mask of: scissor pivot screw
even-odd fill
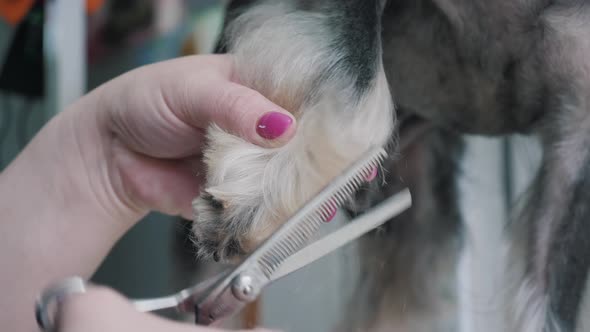
[[[236,276],[233,281],[232,286],[232,291],[235,297],[241,300],[246,302],[250,302],[256,299],[258,295],[257,287],[255,287],[253,278],[247,275],[241,275]]]

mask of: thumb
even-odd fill
[[[265,147],[275,147],[282,146],[292,138],[295,132],[296,120],[289,112],[272,102],[256,91],[240,84],[231,81],[227,78],[215,75],[207,80],[201,80],[191,85],[184,83],[183,87],[186,91],[180,94],[178,89],[169,89],[170,95],[185,97],[183,98],[174,98],[168,97],[170,108],[181,120],[194,127],[203,128],[214,123],[229,133],[240,137],[254,144]]]
[[[295,132],[295,119],[290,113],[267,99],[258,92],[242,85],[227,80],[217,89],[213,90],[205,104],[210,103],[212,111],[211,120],[225,130],[260,146],[271,147],[281,146],[290,140]]]
[[[232,80],[233,67],[234,63],[231,56],[225,55],[213,55],[209,56],[195,56],[177,60],[165,70],[161,69],[159,80],[162,86],[162,94],[167,106],[179,119],[192,127],[202,129],[213,123],[230,133],[239,136],[252,143],[265,147],[275,147],[283,145],[291,139],[295,132],[295,118],[286,110],[270,101],[258,92]],[[187,68],[199,68],[202,70],[187,71]]]

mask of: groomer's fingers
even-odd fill
[[[295,119],[290,113],[270,101],[258,92],[236,83],[218,78],[193,85],[194,91],[190,100],[185,103],[193,107],[181,107],[173,109],[177,116],[194,126],[206,126],[213,122],[226,131],[258,145],[266,147],[274,147],[283,145],[295,134]]]
[[[224,129],[241,137],[253,143],[263,146],[278,146],[287,142],[293,135],[295,131],[295,120],[291,114],[271,102],[259,93],[237,83],[229,82],[221,84],[218,89],[212,90],[210,96],[204,100],[206,106],[213,110],[212,121]]]
[[[275,147],[283,145],[293,137],[296,125],[294,117],[286,110],[270,101],[258,92],[240,84],[234,76],[234,61],[231,55],[211,55],[181,58],[140,68],[120,77],[98,89],[98,117],[105,125],[107,134],[119,138],[130,149],[156,158],[177,159],[199,154],[203,147],[205,130],[214,123],[231,134],[238,136],[254,144],[265,147]]]
[[[179,64],[188,68],[206,68],[180,84],[173,84],[173,89],[163,89],[164,98],[168,101],[168,105],[177,117],[196,127],[205,127],[212,122],[229,132],[260,146],[279,146],[287,142],[294,134],[296,121],[288,111],[275,104],[256,91],[238,83],[234,77],[233,60],[230,55],[209,56],[193,57],[179,60]]]
[[[136,311],[129,301],[124,297],[111,289],[103,287],[92,287],[86,293],[69,297],[63,304],[58,319],[58,332],[126,332],[131,331],[154,332],[222,332],[222,330],[206,327],[198,327],[184,323],[174,322],[149,314]],[[262,330],[255,331],[262,332]]]
[[[201,185],[204,181],[204,173],[200,158],[180,160],[165,160],[147,157],[142,154],[131,151],[125,151],[123,147],[115,141],[113,145],[113,152],[114,163],[119,171],[121,184],[132,201],[129,203],[142,209],[155,210],[168,215],[180,215],[186,219],[191,220],[193,216],[192,200],[199,195]]]

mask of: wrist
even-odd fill
[[[84,97],[55,117],[40,131],[22,152],[0,175],[0,190],[4,192],[2,197],[13,197],[4,204],[18,201],[23,206],[11,209],[18,220],[25,219],[37,220],[40,228],[67,228],[80,227],[83,231],[94,232],[90,236],[110,246],[149,211],[132,203],[123,189],[120,178],[111,158],[112,148],[109,135],[102,123],[99,97],[101,91],[96,91]],[[88,236],[83,233],[77,236]]]
[[[108,161],[108,147],[101,131],[88,121],[98,121],[94,107],[96,95],[91,94],[51,120],[12,163],[0,175],[0,212],[0,238],[4,249],[0,254],[0,266],[10,266],[6,273],[0,274],[0,283],[12,286],[4,290],[3,298],[11,301],[10,305],[0,299],[0,320],[6,323],[9,330],[19,331],[34,329],[33,320],[22,320],[31,314],[31,309],[38,293],[49,284],[67,276],[78,275],[87,278],[91,276],[115,243],[146,212],[124,203],[114,192]]]
[[[45,217],[53,217],[56,221],[88,224],[95,223],[110,228],[113,233],[124,232],[147,212],[126,201],[126,195],[121,192],[118,179],[109,156],[110,152],[108,137],[97,122],[101,121],[94,106],[96,101],[93,94],[83,98],[55,117],[42,129],[1,175],[2,190],[8,190],[33,206],[38,210],[42,210]],[[80,220],[71,220],[79,216]]]
[[[116,155],[120,154],[123,149],[111,129],[111,121],[108,110],[111,99],[102,97],[107,86],[102,86],[80,100],[65,111],[58,120],[67,136],[58,138],[68,149],[69,164],[73,173],[77,175],[72,184],[72,191],[68,193],[72,200],[76,200],[78,195],[89,203],[87,209],[94,210],[96,214],[105,220],[114,223],[113,229],[122,228],[125,232],[150,211],[136,200],[124,182]]]

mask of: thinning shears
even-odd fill
[[[326,220],[359,189],[374,169],[379,166],[386,154],[382,148],[375,147],[362,156],[362,158],[333,180],[317,195],[300,209],[282,226],[236,267],[174,294],[160,298],[133,300],[133,304],[139,311],[150,312],[168,309],[175,309],[183,313],[194,313],[196,324],[207,325],[238,313],[246,304],[253,301],[258,297],[265,286],[308,265],[376,228],[409,208],[412,202],[409,190],[405,189],[328,235],[306,246],[308,242]],[[53,331],[56,312],[59,308],[59,302],[72,293],[83,293],[86,289],[86,283],[82,278],[74,277],[65,280],[47,289],[38,300],[36,310],[38,324],[45,331]]]

